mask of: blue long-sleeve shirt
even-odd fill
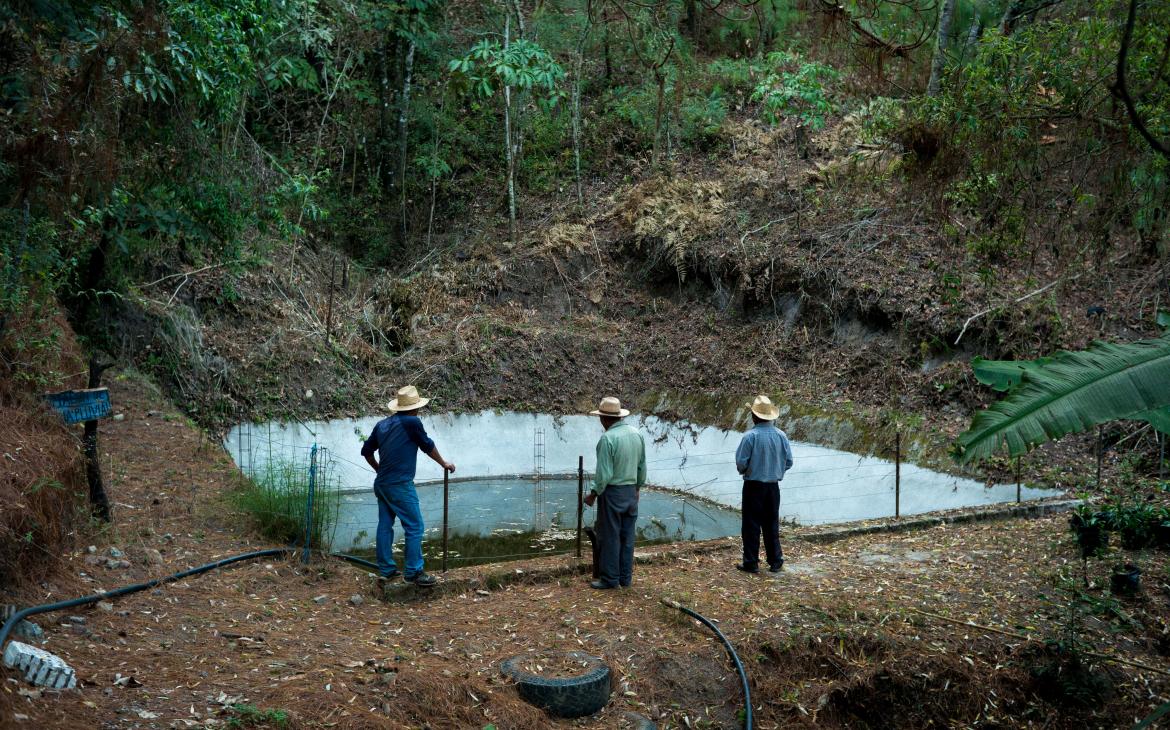
[[[745,480],[764,482],[778,482],[782,480],[785,472],[793,466],[792,449],[786,434],[775,426],[772,422],[758,423],[744,435],[736,452],[736,468]]]
[[[362,456],[367,458],[377,451],[379,464],[374,486],[384,486],[414,481],[419,450],[429,454],[435,447],[418,416],[404,413],[397,413],[378,422],[361,449]]]

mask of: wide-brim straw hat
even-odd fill
[[[630,411],[622,407],[619,399],[615,397],[604,397],[601,401],[597,410],[590,411],[590,415],[599,416],[605,416],[619,418],[629,415]]]
[[[388,409],[393,412],[403,412],[416,410],[428,404],[431,399],[420,397],[415,386],[406,386],[399,389],[395,398],[389,401],[387,405]]]
[[[764,395],[757,395],[751,404],[746,404],[757,417],[766,421],[772,421],[778,418],[779,414],[779,408],[773,404],[768,396]]]

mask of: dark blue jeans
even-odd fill
[[[760,536],[762,531],[768,566],[775,568],[783,564],[783,555],[779,540],[779,489],[778,482],[764,482],[744,480],[742,497],[742,519],[743,565],[749,569],[757,568],[759,563]]]
[[[379,518],[376,536],[376,550],[378,570],[382,576],[396,575],[397,569],[392,552],[395,517],[401,521],[405,537],[405,549],[404,572],[408,578],[423,572],[424,565],[421,546],[424,525],[414,481],[374,487],[379,509]]]
[[[598,556],[599,580],[609,586],[631,586],[635,535],[635,528],[638,512],[638,489],[633,485],[616,486],[610,485],[598,497],[595,527],[600,546]]]

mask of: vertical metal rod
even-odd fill
[[[446,573],[448,565],[448,518],[449,496],[449,472],[444,468],[443,489],[443,512],[442,535],[442,548],[443,552],[442,563],[442,572]]]
[[[583,455],[579,455],[578,478],[577,520],[576,537],[576,556],[579,560],[582,556],[582,543],[584,482]]]
[[[1021,457],[1017,455],[1016,460],[1015,469],[1016,491],[1016,502],[1017,504],[1021,503]]]
[[[900,518],[900,487],[901,441],[901,435],[900,431],[896,433],[895,456],[895,518]]]
[[[1165,462],[1166,438],[1167,434],[1159,432],[1160,451],[1159,466],[1159,479],[1163,479],[1165,471]]]
[[[328,296],[327,314],[326,325],[326,345],[329,345],[331,334],[331,325],[333,306],[333,297],[337,259],[335,255],[332,262]]]
[[[311,446],[309,474],[309,485],[306,509],[305,534],[304,548],[302,555],[302,562],[306,564],[309,562],[312,543],[313,509],[313,504],[316,484],[317,444],[315,443]]]
[[[1103,441],[1102,428],[1099,424],[1097,431],[1097,463],[1096,480],[1097,488],[1100,489],[1102,485],[1102,473],[1103,451]]]

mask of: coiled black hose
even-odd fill
[[[297,548],[283,547],[250,552],[233,556],[167,576],[105,592],[54,603],[28,607],[13,614],[0,629],[0,648],[6,642],[11,631],[19,622],[29,616],[85,605],[149,589],[160,585],[203,573],[238,562],[257,558],[296,553]],[[365,567],[377,570],[377,564],[359,557],[333,552],[331,555]]]
[[[0,629],[0,648],[4,645],[12,629],[22,620],[29,616],[85,605],[149,589],[160,585],[203,573],[238,562],[258,558],[295,553],[295,548],[283,547],[250,552],[233,556],[167,576],[113,590],[49,604],[28,607],[14,613]]]
[[[745,707],[744,726],[745,730],[752,730],[753,724],[750,690],[746,673],[742,664],[733,646],[721,631],[707,618],[673,600],[662,598],[662,604],[675,608],[696,619],[713,631],[722,642],[731,658],[741,679],[744,696]]]

